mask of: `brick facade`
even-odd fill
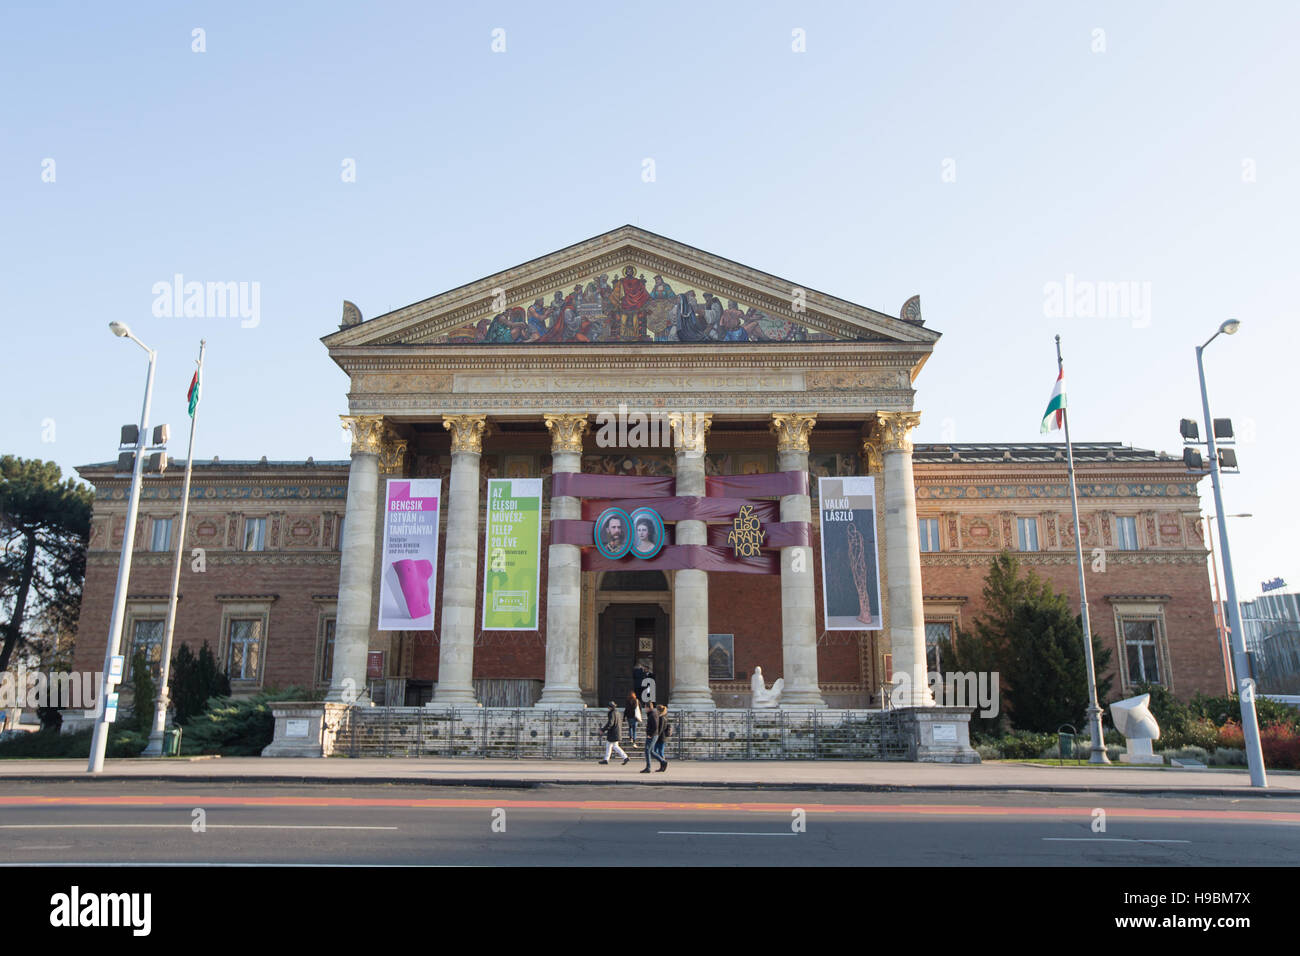
[[[260,622],[256,678],[233,684],[237,693],[284,686],[323,688],[327,629],[334,616],[338,585],[340,528],[348,475],[347,462],[213,462],[196,463],[175,637],[196,650],[206,640],[230,667],[232,621]],[[1154,647],[1143,663],[1181,697],[1224,690],[1223,660],[1212,612],[1196,476],[1189,476],[1180,461],[1114,444],[1078,445],[1080,499],[1093,630],[1113,649],[1114,696],[1131,684],[1122,623],[1130,620],[1152,635]],[[922,568],[926,623],[969,628],[980,611],[983,581],[989,561],[1005,546],[1078,603],[1065,462],[1056,458],[1058,445],[918,445],[914,456],[918,520],[938,522],[939,551],[929,551],[923,534]],[[747,675],[760,665],[769,682],[782,676],[780,591],[775,577],[717,573],[709,579],[709,631],[735,634],[735,681],[712,682],[717,699],[748,692]],[[80,670],[101,667],[113,596],[128,482],[110,464],[78,469],[97,489],[75,665]],[[888,607],[883,632],[822,631],[819,542],[814,534],[819,680],[828,704],[860,706],[875,702],[886,670]],[[154,520],[179,515],[180,468],[145,479],[123,640],[128,655],[135,621],[163,619],[170,584],[172,553],[150,551]],[[542,630],[536,633],[484,632],[476,640],[473,675],[476,681],[530,681],[539,688],[545,672],[546,568],[543,560],[540,585]],[[435,632],[371,632],[371,649],[385,651],[385,676],[406,681],[408,700],[427,699],[427,689],[438,677],[439,648]],[[520,435],[485,446],[483,476],[542,477],[549,497],[549,456],[544,435]],[[431,430],[414,438],[405,471],[416,478],[445,475],[445,436]],[[830,435],[813,448],[811,468],[819,474],[855,474],[861,466],[851,444]],[[718,436],[714,469],[729,474],[747,467],[772,468],[741,436]],[[597,603],[618,598],[599,591],[599,576],[589,572],[584,588],[584,631],[598,629]],[[597,634],[585,633],[584,688],[593,702]],[[245,550],[245,519],[265,518],[264,551]],[[1032,519],[1039,549],[1022,552],[1017,519]],[[1136,531],[1136,550],[1121,549],[1127,531]],[[194,570],[195,549],[202,549],[203,571]],[[644,598],[671,605],[670,593]],[[882,594],[889,586],[881,559]],[[434,620],[442,620],[440,592]]]

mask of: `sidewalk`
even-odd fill
[[[891,762],[796,761],[674,761],[666,774],[639,775],[643,760],[600,767],[594,762],[467,758],[278,759],[244,757],[236,758],[107,759],[104,772],[94,779],[86,771],[86,760],[0,760],[0,783],[106,780],[126,783],[145,780],[203,783],[387,784],[528,788],[547,785],[691,786],[736,789],[812,789],[854,791],[996,791],[1160,793],[1187,795],[1300,797],[1300,773],[1272,771],[1267,791],[1252,789],[1246,769],[1188,770],[1116,767],[1055,767],[1018,763],[956,765]]]

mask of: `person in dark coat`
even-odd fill
[[[640,773],[651,773],[650,761],[652,756],[657,756],[656,749],[660,740],[661,718],[660,714],[652,703],[645,712],[646,720],[644,740],[645,750],[645,767]],[[660,771],[666,770],[666,762],[660,758]]]
[[[631,744],[635,747],[635,739],[636,729],[643,717],[636,694],[630,693],[623,711],[623,716],[629,728],[629,737]]]
[[[633,672],[633,695],[640,699],[646,678],[649,674],[639,661]]]
[[[657,705],[657,713],[659,734],[653,755],[660,761],[659,773],[666,771],[668,764],[665,754],[665,747],[668,739],[669,727],[666,705]]]
[[[605,758],[598,763],[605,765],[609,763],[612,753],[616,753],[623,758],[622,763],[627,764],[630,758],[620,746],[621,732],[618,709],[615,701],[609,701],[606,724],[600,729],[606,734],[607,745]]]

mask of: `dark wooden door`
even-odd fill
[[[632,691],[632,675],[638,661],[643,661],[655,675],[657,700],[666,701],[670,684],[669,668],[668,617],[658,605],[612,605],[601,615],[598,662],[598,696],[601,707],[612,699],[622,706]]]

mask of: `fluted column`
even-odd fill
[[[553,709],[581,709],[585,707],[579,681],[579,649],[581,593],[581,556],[579,546],[555,542],[554,522],[559,519],[576,519],[581,517],[580,499],[570,496],[556,496],[553,491],[550,506],[552,532],[548,555],[545,679],[542,695],[535,706]],[[552,439],[552,482],[558,474],[580,472],[583,437],[589,427],[586,414],[546,414],[543,419]]]
[[[384,428],[382,415],[340,416],[344,428],[351,433],[352,447],[341,552],[333,668],[327,700],[352,702],[366,689],[366,663],[373,612],[373,583],[376,560],[375,548],[377,527],[379,456]]]
[[[674,573],[673,638],[673,667],[669,703],[674,709],[703,710],[715,708],[708,680],[708,575],[704,570],[684,569]],[[706,413],[671,413],[669,417],[676,448],[676,495],[705,497],[705,436],[711,424],[711,415]],[[675,543],[705,545],[707,541],[705,522],[697,520],[677,521],[675,528]]]
[[[884,477],[885,541],[890,621],[890,643],[894,674],[906,673],[911,684],[906,700],[900,701],[903,706],[934,706],[928,683],[920,557],[910,433],[919,423],[920,412],[878,412],[877,418]]]
[[[473,705],[477,703],[472,682],[476,614],[480,463],[482,440],[486,427],[486,415],[444,415],[443,424],[452,434],[452,462],[446,506],[447,516],[442,592],[439,671],[432,707]]]
[[[819,708],[826,706],[820,694],[818,680],[816,613],[812,552],[809,546],[789,546],[781,549],[781,598],[783,677],[785,682],[780,704],[784,707]],[[779,470],[807,472],[810,435],[817,418],[814,414],[772,413],[771,429],[777,435]],[[780,502],[780,522],[811,522],[811,504],[809,494],[782,496]]]

